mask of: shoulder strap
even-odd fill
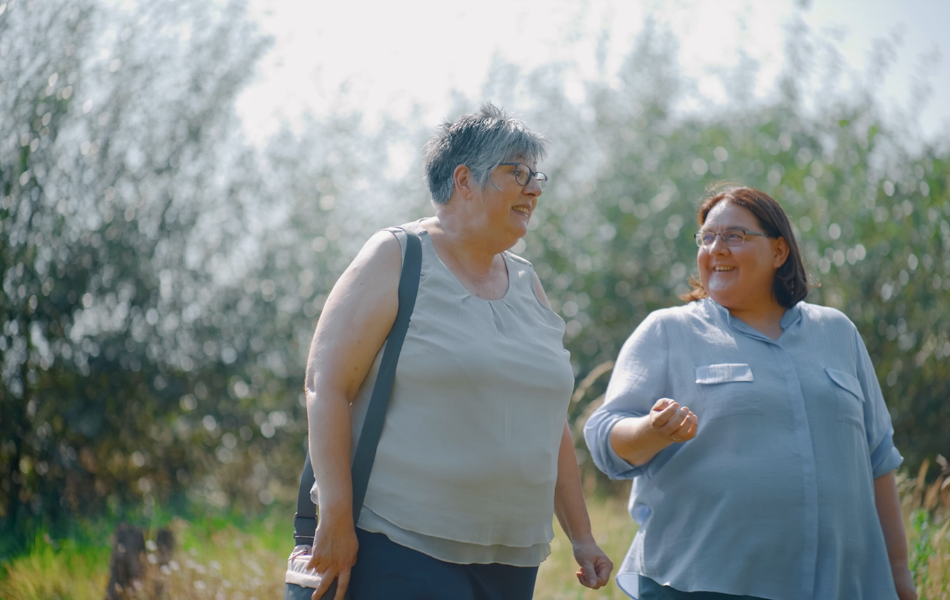
[[[354,524],[358,521],[384,422],[386,412],[391,395],[397,362],[414,308],[421,271],[421,243],[417,234],[403,229],[407,241],[398,290],[398,311],[387,341],[352,464],[353,496],[353,514]],[[295,528],[294,536],[296,545],[312,545],[316,527],[316,508],[311,499],[310,493],[315,481],[310,455],[308,450],[301,478],[294,522]]]

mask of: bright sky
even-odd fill
[[[930,87],[930,99],[919,115],[923,133],[930,138],[950,132],[950,38],[945,31],[950,19],[950,2],[943,0],[815,0],[803,11],[795,0],[505,0],[250,0],[251,15],[276,42],[261,64],[257,81],[241,96],[238,106],[252,140],[265,141],[283,118],[293,123],[307,110],[319,116],[335,108],[362,111],[370,128],[382,114],[404,117],[418,104],[424,119],[433,126],[449,115],[453,89],[476,100],[494,56],[521,65],[523,72],[555,60],[569,65],[569,88],[575,101],[584,98],[580,81],[613,76],[648,17],[672,31],[680,43],[680,68],[696,83],[699,94],[717,103],[726,98],[711,72],[737,64],[741,51],[760,62],[758,98],[769,94],[784,62],[784,46],[790,20],[801,17],[821,40],[833,41],[842,59],[858,70],[864,81],[882,80],[879,70],[868,68],[879,39],[897,42],[897,53],[878,88],[887,106],[910,110],[915,90]],[[603,73],[597,70],[598,43],[605,60]]]

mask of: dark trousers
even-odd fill
[[[396,544],[384,535],[357,529],[359,547],[356,564],[352,571],[346,598],[356,600],[532,600],[538,567],[519,567],[501,564],[458,564],[441,561],[419,552]],[[286,584],[285,600],[309,600],[314,590]]]
[[[639,575],[639,600],[763,600],[760,598],[749,596],[742,596],[718,593],[714,592],[683,592],[667,586],[663,586],[652,579]]]
[[[532,600],[538,567],[519,567],[501,564],[458,564],[441,561],[419,552],[396,544],[382,534],[372,533],[357,529],[359,548],[356,565],[351,573],[350,588],[353,600],[397,600],[402,599],[435,600]]]

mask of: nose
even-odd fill
[[[720,253],[724,253],[728,251],[729,247],[725,242],[720,234],[716,234],[713,239],[712,243],[708,247],[704,248],[711,253],[715,252]]]
[[[528,182],[523,188],[525,194],[536,196],[540,196],[543,192],[540,182],[534,177],[531,177]]]

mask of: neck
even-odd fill
[[[772,339],[777,340],[781,335],[783,330],[780,323],[786,309],[773,300],[765,305],[749,309],[743,309],[727,308],[733,317],[738,319]]]
[[[427,229],[438,249],[466,271],[475,275],[483,275],[489,272],[496,257],[506,249],[488,234],[480,229],[477,217],[467,218],[446,205],[438,208],[436,217],[427,223]]]

